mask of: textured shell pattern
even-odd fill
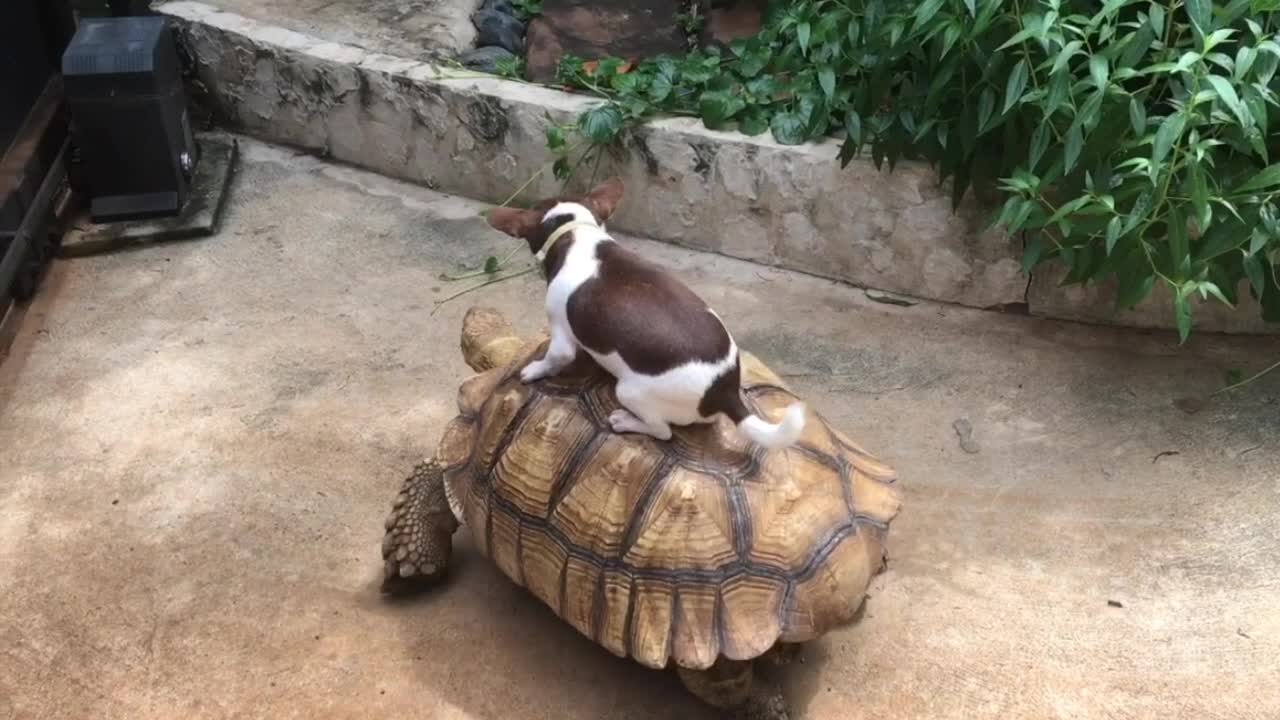
[[[885,556],[884,540],[901,502],[895,472],[809,410],[804,437],[792,448],[771,452],[742,438],[727,420],[677,429],[671,442],[611,431],[607,419],[617,406],[612,379],[594,366],[579,363],[559,376],[528,385],[521,382],[517,371],[544,350],[545,344],[528,344],[511,364],[473,376],[459,389],[459,414],[447,428],[438,450],[453,508],[479,548],[511,581],[523,586],[577,630],[615,654],[658,669],[672,660],[684,668],[706,669],[721,655],[738,661],[757,657],[779,642],[804,642],[852,620]],[[749,406],[774,422],[796,398],[765,365],[743,352],[743,388]]]

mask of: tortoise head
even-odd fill
[[[461,347],[465,362],[475,371],[479,373],[498,367],[504,366],[516,359],[527,340],[519,337],[510,322],[497,310],[489,307],[475,306],[469,309],[464,317],[461,336]]]

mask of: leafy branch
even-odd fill
[[[1280,323],[1280,226],[1277,222],[1280,181],[1278,122],[1280,114],[1280,45],[1275,8],[1259,0],[1014,0],[928,0],[904,4],[885,0],[794,0],[772,3],[760,34],[719,47],[641,61],[561,59],[556,80],[602,99],[568,126],[554,126],[546,132],[556,177],[565,182],[604,150],[618,145],[626,129],[657,115],[697,116],[709,128],[770,135],[781,144],[799,144],[834,136],[840,138],[842,166],[868,152],[877,168],[909,158],[929,161],[951,185],[954,205],[975,186],[993,187],[1004,199],[990,222],[1025,238],[1023,269],[1029,273],[1053,261],[1065,266],[1064,284],[1112,284],[1117,312],[1135,307],[1160,284],[1170,289],[1178,332],[1185,342],[1192,328],[1193,296],[1239,306],[1241,284],[1260,303],[1264,319]]]

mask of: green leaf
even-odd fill
[[[1028,81],[1028,74],[1029,70],[1026,60],[1024,59],[1019,61],[1011,73],[1007,82],[1004,106],[1002,112],[1007,113],[1020,99]]]
[[[500,263],[498,258],[494,256],[488,256],[485,261],[483,269],[484,273],[491,274],[498,272],[500,268]]]
[[[1221,100],[1236,117],[1242,128],[1249,128],[1252,124],[1251,119],[1247,110],[1241,102],[1235,90],[1227,78],[1217,75],[1209,75],[1206,79],[1211,84]]]
[[[1153,199],[1151,190],[1144,190],[1138,195],[1130,212],[1126,219],[1125,223],[1124,232],[1126,233],[1134,229],[1140,223],[1145,221],[1153,203]]]
[[[1121,217],[1117,216],[1111,219],[1108,224],[1106,230],[1106,252],[1108,256],[1111,255],[1119,238],[1121,237],[1123,230]]]
[[[665,63],[659,63],[650,82],[648,90],[650,99],[656,103],[662,103],[673,93],[677,70],[674,61]]]
[[[1207,53],[1215,47],[1228,39],[1238,31],[1232,28],[1222,28],[1213,32],[1205,38],[1204,47],[1204,52]]]
[[[1182,112],[1176,112],[1163,120],[1155,136],[1152,159],[1153,170],[1163,162],[1175,142],[1182,134],[1185,127],[1186,117]]]
[[[1185,0],[1184,4],[1191,22],[1202,35],[1209,31],[1211,20],[1212,4],[1211,0]]]
[[[1146,298],[1151,292],[1154,287],[1155,277],[1145,265],[1141,265],[1141,271],[1146,274],[1135,277],[1132,273],[1123,273],[1119,275],[1120,285],[1116,300],[1116,308],[1126,310],[1131,309]]]
[[[1262,298],[1267,286],[1265,265],[1261,254],[1244,255],[1243,265],[1245,272],[1249,279],[1255,294],[1258,298]]]
[[[1140,103],[1136,97],[1130,98],[1129,109],[1129,114],[1131,126],[1135,134],[1140,137],[1145,134],[1146,120],[1146,114],[1145,107]]]
[[[1039,123],[1033,132],[1031,142],[1029,162],[1028,169],[1034,171],[1038,166],[1048,146],[1050,139],[1050,132],[1048,123]]]
[[[857,112],[851,111],[846,114],[845,121],[845,128],[848,139],[852,142],[855,148],[861,145],[862,141],[862,126],[861,119]]]
[[[1058,53],[1050,70],[1050,75],[1056,75],[1066,68],[1073,56],[1079,52],[1083,46],[1083,42],[1079,40],[1073,40],[1065,45]]]
[[[1102,103],[1105,97],[1105,90],[1095,90],[1081,106],[1075,123],[1091,129],[1095,127],[1100,117],[1100,111]]]
[[[740,97],[724,91],[707,91],[702,94],[699,100],[699,113],[706,126],[713,129],[723,128],[726,123],[746,107],[745,101]]]
[[[748,47],[737,63],[737,69],[741,77],[748,79],[756,77],[765,69],[772,58],[772,49],[767,44],[759,47]]]
[[[964,0],[964,3],[971,16],[972,17],[976,17],[976,13],[975,0]]]
[[[1175,297],[1175,309],[1176,323],[1179,335],[1180,342],[1185,343],[1189,335],[1191,328],[1191,309],[1187,298],[1183,293],[1178,293]]]
[[[1097,88],[1102,89],[1106,87],[1109,76],[1109,70],[1108,61],[1106,57],[1099,55],[1093,55],[1089,60],[1089,69],[1092,80]]]
[[[548,149],[554,152],[561,149],[565,146],[566,142],[563,128],[553,125],[547,127],[544,132]]]
[[[1202,231],[1209,226],[1212,216],[1212,209],[1210,203],[1206,175],[1201,163],[1191,162],[1187,167],[1191,198],[1196,224]]]
[[[1150,7],[1150,28],[1158,36],[1163,34],[1164,30],[1165,10],[1159,3],[1153,3]]]
[[[773,135],[780,144],[787,145],[797,145],[806,141],[804,120],[794,112],[782,112],[777,114],[772,118],[771,127]]]
[[[640,77],[638,73],[624,73],[611,76],[609,83],[613,90],[621,94],[626,95],[634,94],[638,86]]]
[[[1045,119],[1049,120],[1068,100],[1071,90],[1071,77],[1067,74],[1059,74],[1050,79],[1048,95],[1042,105]]]
[[[764,75],[748,81],[744,86],[747,92],[758,101],[763,103],[767,103],[773,101],[779,90],[779,86],[775,78],[771,75]]]
[[[1167,220],[1167,231],[1170,254],[1174,267],[1180,268],[1183,264],[1184,259],[1189,258],[1189,240],[1187,232],[1186,220],[1180,207],[1174,206],[1169,208]]]
[[[1182,54],[1178,61],[1172,68],[1172,72],[1177,73],[1186,71],[1203,58],[1202,54],[1194,51],[1189,51]]]
[[[1280,162],[1269,166],[1255,175],[1240,186],[1235,189],[1233,194],[1237,195],[1254,192],[1275,186],[1280,184]]]
[[[699,85],[707,82],[717,75],[718,70],[717,66],[710,65],[701,58],[692,55],[680,65],[680,85]]]
[[[996,99],[995,93],[991,87],[985,87],[980,95],[978,109],[978,133],[981,134],[985,132],[987,128],[993,112]]]
[[[1209,281],[1203,281],[1198,284],[1201,291],[1208,293],[1228,306],[1235,306],[1224,294],[1217,284]]]
[[[936,14],[943,4],[944,0],[926,0],[918,5],[915,16],[915,26],[918,28],[925,26]]]
[[[809,51],[809,47],[812,29],[810,23],[806,21],[801,23],[797,26],[797,40],[801,49],[803,54],[807,55]]]
[[[1036,232],[1027,243],[1022,260],[1022,269],[1024,274],[1030,273],[1041,259],[1043,251],[1043,240],[1042,233]]]
[[[584,113],[579,120],[579,128],[583,135],[592,143],[598,145],[604,145],[612,143],[617,137],[622,127],[622,114],[618,106],[609,103],[592,108]]]
[[[1092,201],[1091,196],[1085,195],[1076,198],[1060,206],[1048,219],[1045,223],[1046,226],[1051,225],[1079,210]]]
[[[1163,12],[1158,5],[1151,5],[1151,22],[1143,25],[1137,30],[1125,45],[1122,54],[1117,60],[1116,67],[1122,69],[1131,69],[1145,56],[1156,37],[1163,35],[1153,28],[1159,10],[1159,16],[1163,18]]]
[[[1248,254],[1253,255],[1257,253],[1269,242],[1270,238],[1259,228],[1254,228],[1251,236]]]
[[[769,121],[766,113],[762,108],[754,107],[746,110],[740,118],[738,128],[741,133],[748,136],[757,136],[769,129]]]
[[[1077,124],[1073,124],[1068,131],[1064,139],[1065,143],[1064,152],[1064,172],[1069,173],[1075,166],[1080,154],[1083,144],[1083,137],[1081,127]]]
[[[1248,74],[1258,57],[1257,49],[1251,47],[1241,46],[1237,51],[1233,71],[1233,78],[1237,81],[1243,81]]]
[[[819,71],[818,76],[819,83],[824,95],[828,101],[833,100],[835,93],[836,79],[834,71],[828,67],[824,67]]]
[[[965,30],[962,25],[957,22],[950,23],[944,32],[943,46],[940,55],[941,57],[945,57],[955,45]]]
[[[829,121],[829,114],[823,98],[815,93],[808,93],[801,95],[795,109],[796,114],[804,123],[804,132],[807,139],[825,134]]]
[[[1025,27],[1016,33],[1008,40],[1003,44],[997,48],[997,52],[1004,50],[1014,45],[1021,43],[1035,35],[1038,30],[1038,27]]]

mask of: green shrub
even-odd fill
[[[1057,258],[1067,266],[1066,283],[1118,282],[1117,309],[1130,308],[1147,297],[1158,281],[1173,289],[1178,328],[1184,341],[1190,330],[1192,294],[1235,305],[1240,286],[1260,299],[1266,320],[1280,322],[1280,211],[1280,147],[1274,127],[1280,110],[1276,13],[1245,0],[1217,4],[1206,0],[927,0],[911,3],[876,0],[795,0],[771,6],[763,32],[722,52],[714,49],[645,61],[633,68],[617,58],[591,63],[565,57],[559,79],[609,100],[584,114],[573,128],[552,128],[548,135],[562,178],[571,171],[566,130],[578,132],[587,153],[615,142],[626,125],[660,113],[697,115],[710,128],[734,127],[749,136],[769,132],[781,143],[797,144],[834,134],[843,135],[842,164],[868,150],[877,167],[907,158],[927,159],[953,184],[956,204],[975,183],[997,188],[1005,200],[993,221],[1025,236],[1024,270]]]

